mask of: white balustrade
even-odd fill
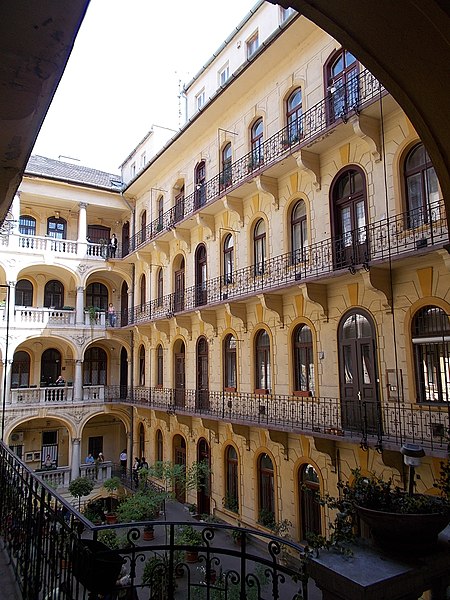
[[[38,405],[49,405],[58,406],[68,404],[72,404],[74,401],[73,386],[56,386],[41,387],[13,388],[11,390],[10,397],[6,399],[7,404],[19,407],[23,406]],[[83,391],[83,403],[92,403],[103,402],[105,397],[104,386],[84,386]]]
[[[15,306],[13,322],[16,326],[25,325],[28,327],[35,325],[39,327],[44,327],[49,325],[57,327],[58,326],[75,326],[75,309],[34,308],[26,307],[19,307]]]

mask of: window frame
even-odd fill
[[[230,333],[225,336],[223,343],[223,373],[224,387],[225,391],[236,391],[237,387],[237,340],[233,334]],[[234,339],[234,348],[230,345]]]
[[[255,393],[270,393],[272,385],[271,345],[270,337],[266,329],[263,328],[258,330],[255,336],[254,347],[255,373]],[[267,343],[262,343],[262,339],[267,340]]]

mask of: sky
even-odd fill
[[[180,87],[195,75],[254,6],[257,0],[228,0],[224,3],[204,0],[173,0],[169,3],[152,0],[91,0],[67,65],[34,147],[33,154],[64,160],[77,159],[76,163],[117,174],[120,165],[151,128],[153,124],[178,129],[185,121],[179,115],[180,103],[178,98]]]

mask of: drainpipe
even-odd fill
[[[129,383],[130,391],[130,403],[131,401],[130,410],[130,444],[131,450],[129,458],[129,468],[131,473],[132,471],[134,452],[134,332],[132,329],[130,332],[130,359],[131,363],[130,384]]]

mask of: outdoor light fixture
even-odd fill
[[[414,490],[415,468],[419,466],[421,462],[421,458],[425,456],[425,453],[423,449],[420,445],[409,443],[404,443],[401,448],[400,451],[403,456],[404,462],[409,468],[409,477],[408,494],[413,496]]]

